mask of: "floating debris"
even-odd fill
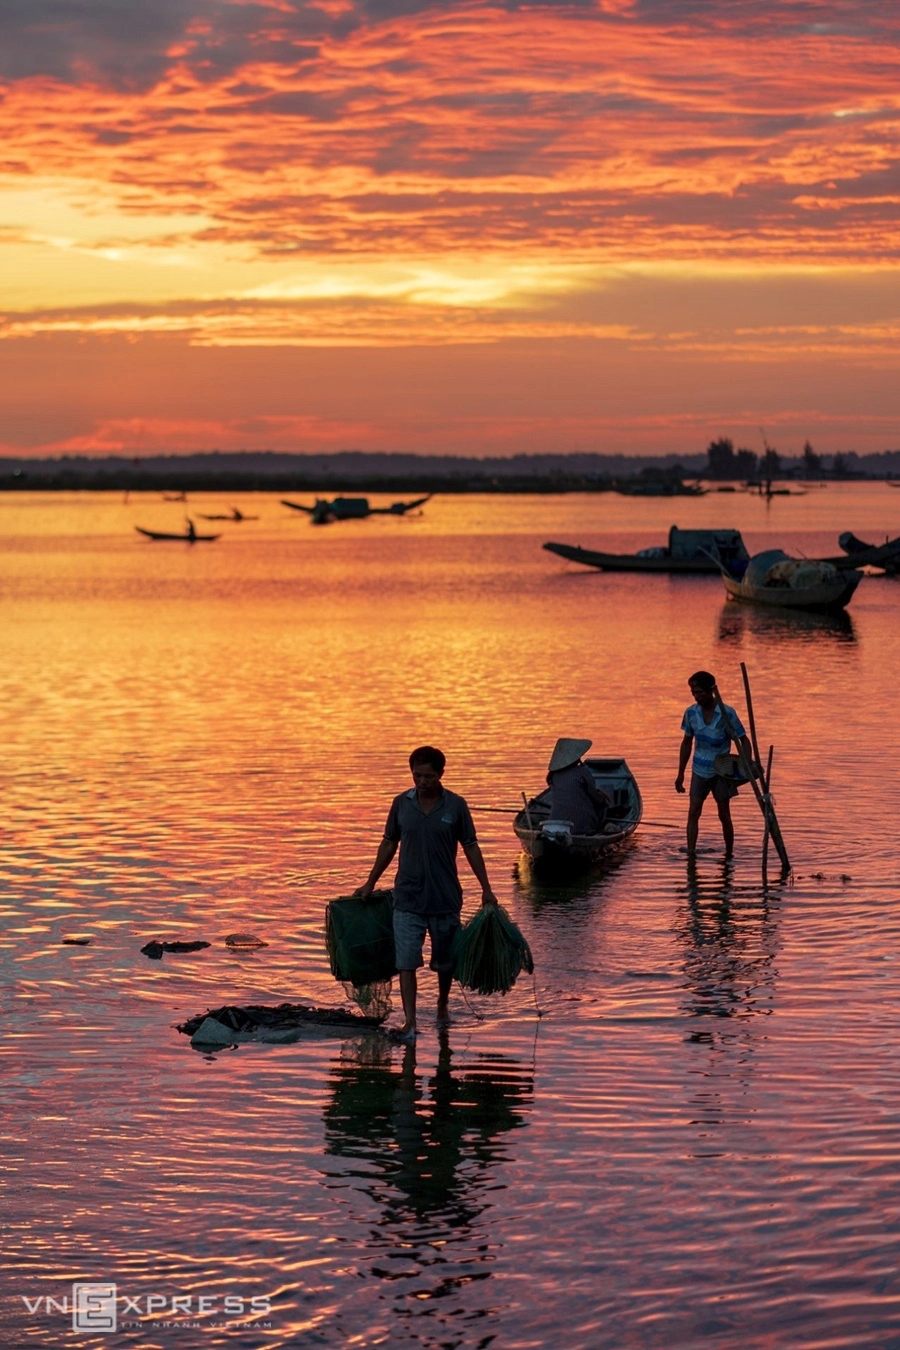
[[[241,948],[250,949],[267,947],[269,944],[261,939],[253,935],[240,933],[227,935],[224,940],[226,946],[234,948]]]
[[[312,1005],[285,1003],[276,1006],[260,1005],[228,1005],[200,1014],[177,1026],[178,1031],[191,1036],[192,1044],[204,1046],[233,1044],[240,1040],[265,1040],[294,1039],[307,1027],[319,1027],[340,1034],[352,1034],[360,1030],[377,1029],[383,1019],[358,1015],[341,1008],[323,1008]]]
[[[152,940],[140,949],[142,953],[155,960],[160,960],[165,952],[176,953],[192,952],[211,946],[208,941],[162,941]]]

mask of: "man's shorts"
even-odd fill
[[[431,943],[430,969],[437,971],[453,971],[453,939],[460,926],[459,916],[454,913],[425,915],[394,910],[393,914],[396,965],[398,970],[414,970],[424,965],[423,949],[426,933],[430,935]]]
[[[689,795],[691,800],[702,802],[711,793],[717,803],[725,802],[738,795],[738,789],[734,781],[717,774],[710,777],[702,777],[692,772]]]

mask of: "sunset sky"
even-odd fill
[[[900,7],[892,0],[606,0],[600,3],[417,3],[413,0],[0,0],[0,409],[0,451],[3,455],[259,449],[318,451],[349,449],[474,454],[529,452],[697,453],[720,434],[760,451],[762,431],[782,453],[900,448]]]

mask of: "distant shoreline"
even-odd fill
[[[313,455],[254,452],[212,453],[148,456],[64,456],[52,459],[0,458],[0,491],[30,491],[269,492],[325,495],[460,493],[536,494],[595,493],[634,489],[661,496],[680,495],[683,483],[710,482],[707,455],[640,457],[578,453],[485,458],[354,452]],[[826,468],[809,481],[803,477],[802,460],[782,458],[777,479],[792,482],[840,482],[900,478],[900,451],[866,456],[845,455],[842,473],[832,473]]]

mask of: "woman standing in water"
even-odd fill
[[[706,798],[711,792],[716,802],[724,840],[726,858],[732,857],[734,845],[734,831],[729,802],[738,793],[735,781],[715,772],[716,757],[729,751],[733,740],[739,744],[752,765],[752,748],[736,712],[718,699],[715,677],[707,671],[697,671],[689,679],[689,689],[695,701],[685,711],[682,721],[683,740],[680,747],[678,773],[674,786],[678,793],[685,793],[684,781],[685,771],[693,749],[692,773],[689,792],[689,808],[687,824],[687,850],[689,857],[696,854],[700,818]]]

